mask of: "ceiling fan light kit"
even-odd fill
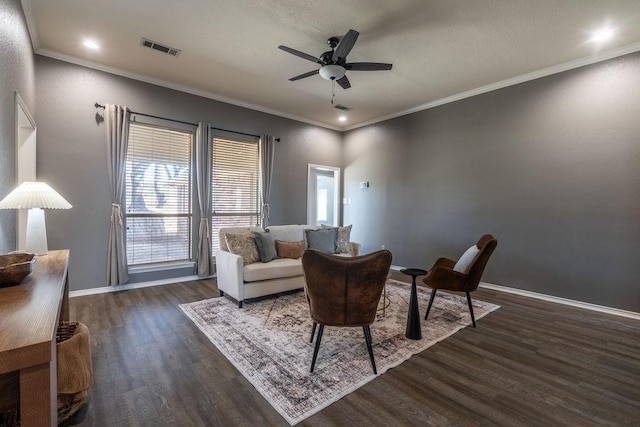
[[[320,68],[319,72],[320,76],[327,80],[337,80],[342,78],[345,74],[345,68],[339,65],[333,65],[329,64],[331,65],[326,65]]]

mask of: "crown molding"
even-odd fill
[[[536,71],[504,80],[466,91],[433,101],[405,110],[357,124],[343,127],[343,131],[348,131],[391,119],[403,116],[460,100],[511,86],[578,68],[621,56],[640,51],[640,42],[600,53]]]
[[[48,50],[41,47],[34,16],[31,0],[21,0],[24,13],[34,52],[40,55],[120,76],[195,95],[237,106],[341,132],[349,131],[391,119],[407,115],[489,92],[589,65],[632,53],[640,51],[640,42],[635,43],[529,73],[486,85],[436,100],[394,113],[351,125],[337,126],[278,111],[261,106],[240,101],[211,92],[202,90],[161,79],[157,79],[90,61]]]
[[[72,56],[58,53],[44,48],[36,49],[36,54],[104,72],[163,87],[233,105],[281,117],[309,124],[320,127],[338,131],[344,131],[341,127],[333,126],[320,122],[289,114],[261,106],[240,101],[211,92],[198,89],[166,80],[153,78],[145,75],[128,71]]]

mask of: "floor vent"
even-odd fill
[[[180,54],[181,50],[164,45],[158,43],[148,39],[142,37],[141,41],[141,45],[161,52],[173,56],[177,56]]]
[[[345,111],[350,111],[351,109],[351,108],[338,104],[333,106],[335,107],[334,108]]]

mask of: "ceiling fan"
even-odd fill
[[[383,63],[365,62],[347,63],[347,56],[352,49],[359,35],[358,31],[350,29],[341,41],[338,37],[332,37],[326,40],[331,50],[324,53],[318,58],[300,51],[281,45],[277,48],[302,58],[321,65],[319,69],[307,72],[291,78],[289,80],[294,81],[318,74],[325,79],[337,82],[343,89],[347,89],[351,87],[350,81],[345,74],[348,71],[369,71],[392,70],[392,64]]]

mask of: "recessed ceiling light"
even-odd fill
[[[340,116],[338,120],[342,122],[345,122],[347,120],[346,116]]]
[[[99,45],[95,41],[86,39],[83,43],[84,46],[88,48],[93,50],[97,50],[99,49]]]
[[[614,36],[615,32],[615,30],[616,29],[607,27],[594,32],[593,31],[591,38],[587,41],[599,43],[606,41],[610,39]]]

